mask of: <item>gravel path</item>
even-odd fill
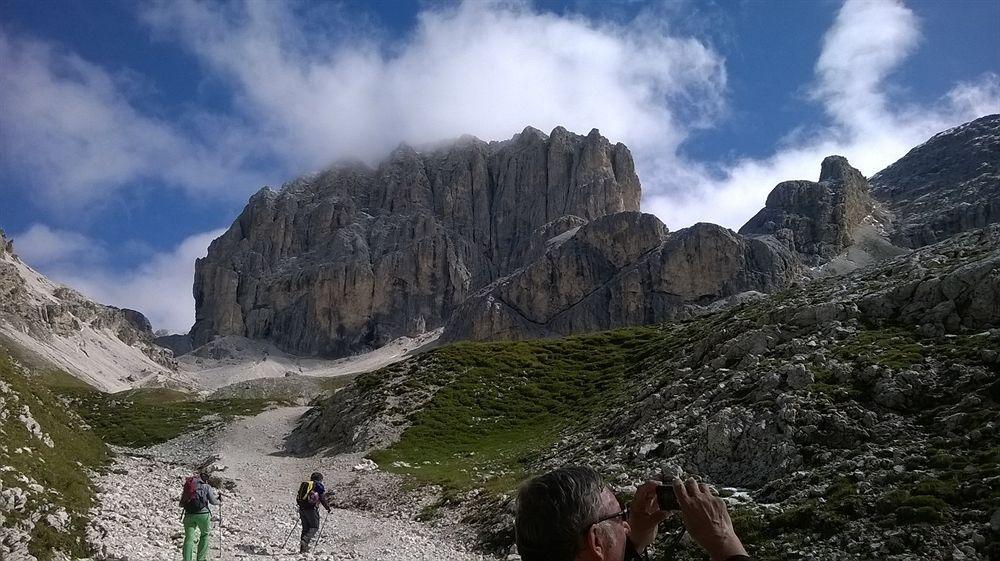
[[[221,557],[219,522],[215,520],[212,539],[213,559],[285,559],[383,561],[480,561],[494,558],[468,551],[448,528],[433,528],[411,519],[420,505],[404,505],[398,478],[375,470],[354,469],[364,461],[359,454],[309,458],[287,457],[280,452],[282,440],[306,407],[289,407],[267,411],[255,417],[237,420],[213,437],[196,433],[141,451],[121,448],[112,470],[98,479],[101,506],[95,510],[94,541],[103,546],[102,558],[126,561],[179,560],[182,535],[179,507],[175,506],[183,481],[204,458],[218,453],[215,464],[225,468],[218,474],[236,484],[234,491],[227,493],[221,511],[223,521]],[[337,505],[362,505],[362,508],[336,508],[326,518],[318,547],[309,555],[297,555],[298,521],[293,498],[299,483],[313,471],[321,471]],[[280,547],[291,531],[286,549]],[[217,518],[220,510],[215,507],[213,517]]]

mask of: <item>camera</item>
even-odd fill
[[[675,495],[673,487],[670,485],[659,485],[656,489],[657,499],[660,510],[665,511],[676,511],[681,509]]]

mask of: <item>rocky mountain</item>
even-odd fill
[[[420,153],[404,145],[376,169],[348,163],[286,185],[278,193],[265,188],[255,195],[229,231],[213,243],[206,258],[198,262],[195,283],[197,319],[191,333],[195,347],[217,336],[234,335],[267,340],[290,352],[337,356],[375,348],[398,336],[408,336],[445,326],[444,340],[533,338],[652,323],[683,317],[695,308],[746,292],[773,292],[805,278],[846,273],[948,235],[997,221],[997,153],[1000,149],[1000,117],[987,117],[936,136],[873,178],[875,188],[841,156],[824,159],[818,181],[785,181],[773,189],[764,208],[736,233],[705,223],[672,233],[654,216],[639,213],[640,188],[628,150],[601,137],[595,129],[586,138],[557,127],[549,136],[530,128],[508,141],[486,143],[470,137]]]
[[[779,289],[798,276],[799,262],[782,245],[765,240],[746,238],[714,224],[703,223],[672,233],[652,214],[620,213],[600,218],[569,232],[562,240],[552,240],[546,252],[530,264],[474,294],[454,313],[445,328],[445,340],[476,340],[521,339],[554,336],[665,321],[689,313],[692,305],[707,304],[735,294],[751,291],[768,292]]]
[[[440,518],[468,520],[480,527],[479,543],[489,550],[512,554],[511,487],[524,476],[571,462],[596,466],[626,497],[645,477],[668,477],[680,469],[717,487],[733,509],[736,526],[755,559],[906,560],[980,560],[1000,557],[1000,432],[1000,225],[992,225],[835,277],[821,278],[719,310],[652,327],[527,342],[465,343],[448,346],[364,376],[305,415],[286,445],[295,453],[367,451],[383,468],[453,489],[440,501]],[[668,520],[653,559],[702,559],[692,543],[670,544],[679,524]]]
[[[885,205],[893,214],[892,242],[910,248],[935,243],[959,232],[981,227],[1000,221],[1000,115],[989,115],[938,134],[909,152],[901,159],[871,178],[874,197]]]
[[[672,235],[655,216],[638,214],[640,188],[628,149],[611,143],[595,130],[585,137],[559,127],[548,136],[530,128],[508,141],[487,143],[467,136],[453,145],[420,153],[404,145],[376,169],[350,163],[284,186],[279,193],[264,188],[252,198],[240,217],[197,264],[195,283],[197,319],[191,332],[196,346],[223,334],[270,340],[286,350],[310,354],[340,355],[379,346],[400,335],[414,335],[448,324],[448,338],[522,338],[662,320],[674,316],[688,303],[705,302],[748,290],[770,290],[784,285],[795,276],[796,263],[781,244],[748,240],[712,225],[700,225]],[[485,322],[478,317],[489,309]]]
[[[96,388],[110,392],[119,391],[140,385],[169,385],[177,383],[171,352],[153,344],[150,323],[140,312],[98,304],[70,288],[54,283],[23,262],[15,253],[13,243],[0,230],[0,338],[70,373]]]
[[[195,282],[196,322],[192,329],[195,347],[218,335],[238,335],[272,341],[287,350],[310,354],[341,355],[382,345],[395,337],[418,334],[439,327],[472,292],[520,266],[541,242],[574,226],[613,213],[638,210],[640,189],[629,151],[621,144],[613,145],[595,130],[583,137],[557,127],[549,136],[529,127],[509,141],[488,143],[468,136],[446,147],[422,153],[403,145],[376,169],[348,163],[286,185],[278,192],[265,188],[256,194],[230,229],[210,246],[208,256],[197,262]]]

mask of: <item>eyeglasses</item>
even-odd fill
[[[614,514],[603,517],[592,523],[588,525],[584,528],[583,533],[586,533],[590,527],[608,520],[619,519],[623,522],[626,522],[628,520],[630,511],[628,504],[622,510]]]

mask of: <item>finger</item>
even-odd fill
[[[656,493],[654,488],[645,489],[640,487],[634,499],[635,511],[643,513],[650,513],[658,510]]]
[[[698,486],[699,488],[701,493],[706,494],[711,494],[709,489],[707,485],[703,483],[699,483]]]
[[[648,514],[651,521],[651,525],[657,525],[669,517],[672,513],[669,511],[656,510],[658,511]]]
[[[689,496],[692,497],[696,497],[699,493],[699,488],[697,480],[692,477],[685,482],[685,486]]]
[[[678,500],[679,504],[687,504],[689,500],[689,496],[686,487],[679,477],[674,477],[672,483],[674,490],[675,495]]]

